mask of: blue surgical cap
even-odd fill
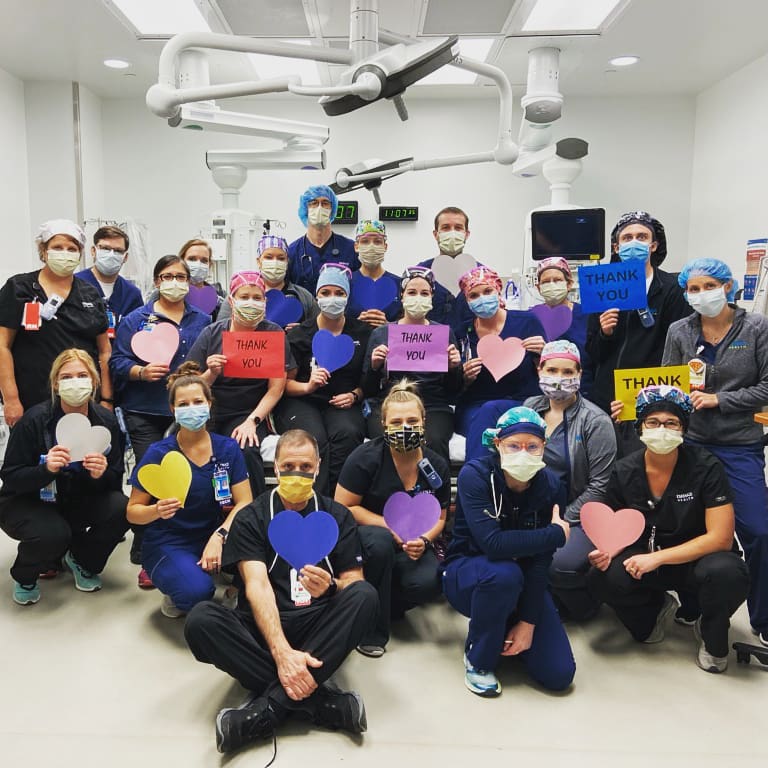
[[[494,438],[503,438],[513,434],[521,433],[530,434],[545,439],[546,424],[536,411],[524,406],[518,406],[510,409],[500,416],[496,424],[496,428],[485,429],[482,436],[482,444],[491,450],[495,450]]]
[[[687,263],[683,268],[678,277],[678,284],[686,291],[688,281],[691,277],[702,276],[710,276],[723,284],[733,280],[733,286],[727,295],[727,299],[730,303],[734,300],[738,287],[738,282],[734,279],[731,271],[727,264],[717,259],[711,258],[698,258]]]
[[[317,185],[309,187],[301,196],[298,209],[298,215],[304,226],[308,226],[308,203],[313,200],[318,198],[325,197],[331,201],[331,211],[330,220],[333,221],[336,216],[338,205],[338,200],[335,194],[331,188],[325,185]]]

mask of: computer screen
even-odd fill
[[[531,214],[532,244],[532,259],[537,261],[554,256],[559,256],[569,260],[585,260],[598,261],[605,256],[605,209],[599,208],[551,211],[536,211]]]

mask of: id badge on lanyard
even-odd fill
[[[216,465],[212,480],[215,500],[223,507],[231,505],[232,499],[229,476],[228,472],[222,465]]]
[[[109,339],[114,339],[116,332],[116,325],[115,316],[113,312],[108,309],[106,313],[107,314],[108,324],[107,335]]]
[[[37,331],[40,329],[41,321],[40,310],[42,305],[36,300],[24,304],[21,326],[27,331]]]
[[[47,485],[40,489],[39,497],[41,501],[49,503],[56,503],[56,480],[54,479]],[[44,454],[40,456],[39,464],[44,465],[46,462],[47,456]]]
[[[290,582],[291,598],[297,608],[308,605],[311,603],[311,595],[299,581],[297,570],[291,567],[290,574]]]

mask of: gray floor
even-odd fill
[[[665,642],[654,647],[632,644],[607,608],[588,626],[569,628],[577,663],[576,681],[570,693],[552,696],[529,685],[511,661],[501,672],[504,694],[497,700],[479,700],[463,688],[461,655],[465,621],[443,603],[412,612],[397,628],[387,654],[378,661],[353,654],[337,676],[340,683],[360,690],[367,704],[369,731],[360,739],[292,724],[278,739],[277,766],[437,766],[506,765],[509,758],[525,759],[538,768],[545,766],[766,766],[768,747],[760,735],[768,689],[768,668],[737,665],[733,653],[728,671],[720,676],[702,673],[694,664],[695,643],[690,629],[673,625]],[[196,663],[183,643],[182,620],[168,620],[159,613],[160,595],[135,588],[136,568],[128,563],[128,544],[120,545],[106,571],[101,593],[77,593],[69,573],[42,584],[42,601],[24,609],[10,601],[11,583],[7,573],[16,545],[0,534],[0,640],[1,644],[0,763],[4,766],[75,768],[262,766],[271,758],[271,745],[260,745],[223,759],[214,749],[213,722],[218,708],[239,704],[244,692],[216,669]],[[735,617],[732,640],[751,638],[744,607]]]

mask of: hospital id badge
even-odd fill
[[[56,480],[54,479],[47,485],[40,489],[39,497],[41,501],[49,503],[56,503]],[[45,454],[40,456],[39,462],[41,465],[45,464],[47,458]]]
[[[108,323],[107,335],[109,339],[115,339],[115,315],[111,310],[107,310],[106,315],[107,315]]]
[[[702,359],[694,358],[688,362],[689,371],[690,391],[702,391],[705,389],[706,375],[706,364]]]
[[[291,567],[290,574],[291,598],[297,608],[311,604],[311,596],[310,594],[299,581],[297,570]]]
[[[224,468],[215,470],[212,480],[215,500],[222,506],[228,504],[232,501],[232,497],[228,472]]]
[[[40,329],[41,318],[40,317],[40,310],[41,306],[38,301],[24,303],[21,325],[27,331],[36,331]]]

